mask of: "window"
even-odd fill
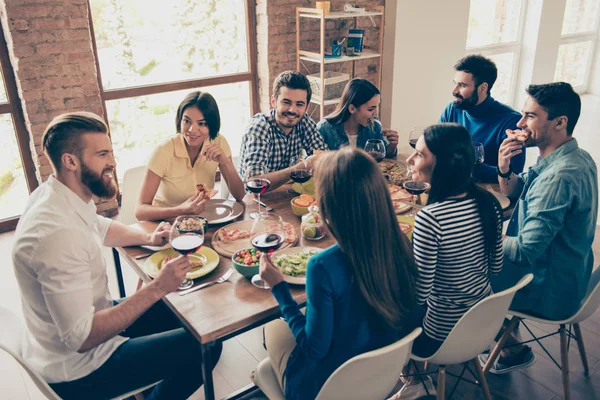
[[[23,210],[30,191],[34,190],[38,185],[29,147],[29,136],[25,128],[14,76],[2,27],[0,25],[0,65],[1,69],[0,78],[0,232],[14,229]]]
[[[588,83],[592,60],[595,48],[597,33],[597,23],[600,0],[567,0],[564,15],[554,80],[569,82],[579,92],[585,91]]]
[[[91,14],[101,81],[101,89],[114,146],[119,176],[131,167],[144,164],[157,144],[175,134],[175,110],[186,94],[194,90],[208,91],[217,99],[222,121],[221,133],[228,139],[234,156],[238,155],[243,131],[253,113],[258,112],[255,62],[254,2],[243,0],[181,0],[149,3],[144,0],[90,0]]]
[[[492,89],[492,94],[495,99],[506,104],[512,105],[514,98],[514,88],[516,80],[516,74],[521,48],[522,29],[525,5],[523,0],[471,0],[470,7],[466,53],[471,54],[481,54],[495,62],[498,69],[498,78]]]

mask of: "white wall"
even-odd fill
[[[444,108],[451,100],[452,82],[454,75],[453,65],[465,54],[465,50],[470,0],[441,1],[437,0],[398,0],[396,4],[396,13],[394,43],[394,60],[392,77],[392,103],[390,127],[400,132],[400,147],[409,149],[407,139],[412,126],[427,126],[437,122]],[[382,87],[386,87],[385,74]]]

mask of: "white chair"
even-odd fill
[[[490,355],[483,370],[484,373],[487,373],[495,361],[509,336],[518,322],[521,321],[533,338],[546,352],[562,372],[562,377],[564,396],[565,400],[570,400],[570,387],[568,357],[568,339],[573,338],[577,343],[584,370],[584,375],[589,377],[589,369],[582,335],[579,323],[593,315],[600,305],[600,267],[593,271],[588,287],[586,295],[582,301],[579,310],[570,318],[563,320],[549,320],[519,312],[509,312],[513,317],[505,332],[496,345]],[[545,324],[558,325],[559,329],[554,333],[543,338],[560,334],[561,362],[560,366],[545,348],[539,340],[531,331],[524,321],[525,319]],[[574,334],[571,333],[571,326],[574,330]]]
[[[125,171],[122,183],[120,187],[122,195],[121,200],[121,207],[119,211],[119,221],[127,225],[133,224],[139,222],[135,216],[135,206],[137,202],[146,166],[137,166],[139,167],[134,167]]]
[[[21,357],[22,351],[23,341],[25,333],[25,326],[22,320],[9,310],[0,306],[0,326],[4,327],[0,332],[0,350],[7,353],[24,369],[40,392],[49,400],[62,400],[41,376],[29,366],[29,364]],[[119,400],[138,395],[145,390],[151,388],[159,382],[157,382],[121,395],[112,400]]]
[[[316,399],[320,400],[341,399],[349,400],[380,399],[385,399],[395,386],[403,368],[407,363],[414,339],[421,333],[421,328],[417,328],[404,338],[386,347],[356,356],[342,364],[328,379],[321,389]],[[255,383],[270,400],[286,400],[269,359],[267,358],[258,364],[255,373]]]
[[[438,351],[431,356],[424,358],[412,354],[410,359],[438,365],[438,378],[437,399],[445,399],[445,386],[446,366],[470,362],[476,371],[478,380],[486,399],[491,400],[489,389],[477,357],[481,352],[488,348],[501,328],[504,317],[508,310],[514,296],[517,291],[527,285],[533,278],[533,274],[527,274],[514,286],[501,292],[495,293],[479,302],[460,318]],[[455,386],[461,381],[459,380]]]

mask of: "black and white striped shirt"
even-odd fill
[[[430,205],[420,210],[416,217],[413,238],[414,257],[419,270],[419,276],[417,284],[417,303],[427,306],[427,312],[423,322],[425,333],[431,338],[442,341],[446,338],[458,320],[473,306],[492,293],[489,279],[490,273],[495,274],[499,273],[502,267],[503,259],[501,231],[501,215],[498,209],[498,232],[495,250],[490,256],[486,254],[483,230],[477,202],[471,197],[459,199],[452,199]]]

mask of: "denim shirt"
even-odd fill
[[[579,148],[576,140],[572,139],[544,158],[538,159],[537,163],[526,172],[519,174],[517,186],[512,194],[520,196],[508,226],[506,239],[504,243],[504,257],[506,261],[514,263],[523,274],[530,272],[534,274],[533,282],[516,294],[512,309],[525,308],[539,313],[547,318],[562,319],[569,317],[576,311],[585,295],[593,267],[593,253],[592,249],[598,210],[598,190],[596,165],[588,153]]]
[[[325,119],[321,119],[317,125],[317,129],[322,136],[330,150],[336,150],[341,147],[349,144],[348,136],[345,131],[343,123],[333,125]],[[380,139],[384,141],[387,149],[388,143],[382,133],[382,128],[381,124],[378,120],[374,120],[370,126],[362,126],[358,132],[357,143],[357,148],[363,149],[368,139]]]

